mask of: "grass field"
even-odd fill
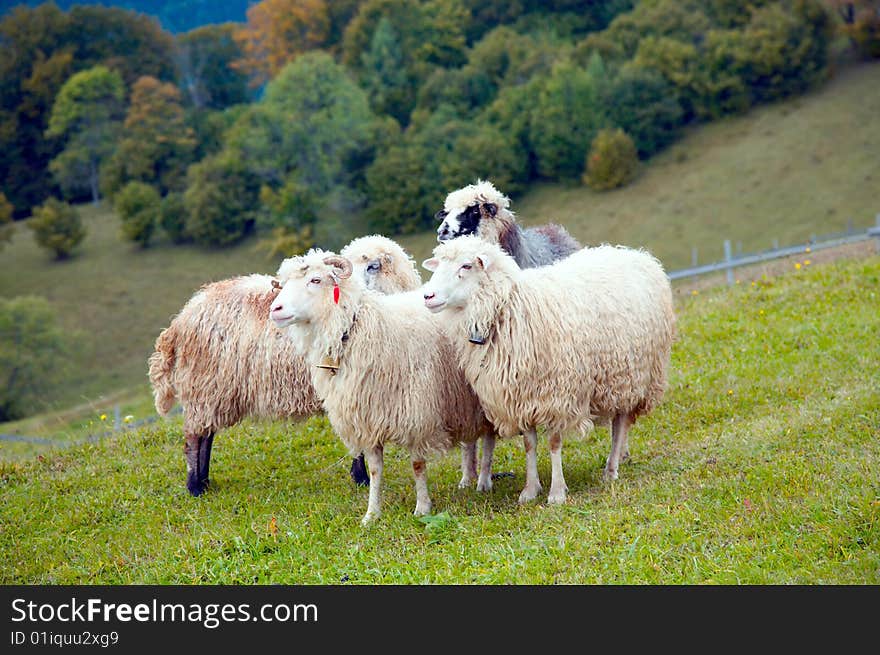
[[[880,148],[880,63],[849,66],[816,91],[788,102],[759,108],[744,116],[692,129],[678,143],[646,165],[635,183],[616,192],[598,194],[580,186],[538,185],[513,204],[525,225],[555,220],[566,225],[583,243],[612,242],[649,247],[670,270],[690,264],[691,246],[697,246],[701,262],[720,259],[723,238],[741,242],[745,251],[767,248],[775,237],[784,245],[845,228],[850,217],[857,228],[871,224],[880,208],[876,191],[880,182],[877,154]],[[68,364],[72,375],[48,395],[40,418],[0,425],[0,432],[70,439],[119,403],[138,418],[150,411],[145,363],[157,335],[201,283],[238,274],[275,271],[277,264],[255,250],[253,238],[238,247],[217,251],[160,244],[143,252],[120,240],[118,219],[105,208],[81,207],[89,233],[76,257],[67,262],[54,263],[34,244],[30,232],[19,225],[13,243],[0,250],[0,296],[36,294],[48,297],[64,329],[81,337]],[[435,245],[433,231],[400,239],[420,262]],[[16,453],[27,452],[24,446],[15,446]],[[0,458],[8,446],[0,445]]]
[[[186,495],[179,419],[21,463],[0,464],[0,583],[663,583],[880,583],[880,361],[877,337],[880,332],[880,257],[821,265],[803,265],[780,277],[679,297],[679,339],[674,348],[670,389],[662,406],[635,426],[630,438],[631,460],[622,466],[620,481],[603,485],[601,473],[609,443],[607,431],[565,442],[564,465],[571,496],[565,506],[516,505],[525,470],[520,441],[499,443],[495,470],[515,472],[514,478],[499,479],[491,495],[456,489],[458,457],[454,452],[429,463],[428,474],[436,514],[426,523],[413,518],[414,492],[406,454],[393,448],[387,452],[384,516],[368,529],[359,525],[367,494],[348,480],[346,454],[322,417],[298,425],[246,423],[220,435],[215,443],[211,491],[196,500]],[[547,487],[550,459],[542,438],[539,447],[539,472]]]

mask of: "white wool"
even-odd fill
[[[495,188],[491,182],[482,180],[476,182],[449,193],[446,198],[443,209],[450,215],[454,215],[463,211],[470,206],[480,203],[493,203],[500,209],[509,209],[510,199]]]

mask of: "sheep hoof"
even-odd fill
[[[426,516],[430,514],[431,510],[431,506],[430,502],[425,504],[417,504],[417,505],[414,511],[414,516]]]
[[[195,474],[190,474],[187,478],[187,489],[190,495],[194,497],[198,497],[205,492],[208,486],[208,479],[199,479]]]
[[[491,492],[493,485],[492,480],[490,476],[485,477],[480,479],[477,484],[477,491],[482,492]]]
[[[358,457],[353,459],[350,469],[350,476],[357,486],[369,486],[370,482],[365,463],[363,453]]]
[[[551,505],[558,505],[566,503],[566,495],[567,489],[564,488],[560,490],[551,490],[548,496],[547,502]]]
[[[458,484],[458,489],[464,489],[470,487],[473,483],[473,478],[465,476],[461,478]]]
[[[361,522],[362,526],[366,526],[370,524],[380,517],[380,512],[367,512],[367,514],[362,518]]]
[[[522,504],[528,503],[535,500],[539,493],[541,493],[542,489],[540,485],[536,485],[532,488],[526,487],[521,493],[518,500],[519,503]]]
[[[606,468],[603,473],[603,480],[606,482],[611,482],[617,480],[619,476],[617,470],[610,470]]]

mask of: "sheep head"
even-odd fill
[[[352,288],[357,288],[357,282],[350,281],[354,266],[346,257],[314,249],[305,255],[285,260],[279,269],[277,277],[281,288],[271,307],[269,316],[279,328],[298,323],[303,324],[321,320],[332,312],[332,307],[339,305],[342,297],[348,298],[352,292]],[[345,294],[341,287],[347,288]]]
[[[434,216],[441,223],[437,231],[438,241],[443,242],[463,236],[475,234],[493,241],[498,241],[489,237],[499,231],[496,227],[494,230],[490,226],[501,210],[509,210],[509,199],[497,190],[489,181],[479,181],[448,194],[443,209]]]
[[[458,310],[465,308],[480,287],[500,264],[508,265],[505,260],[511,260],[497,245],[488,243],[475,236],[466,236],[439,245],[435,248],[433,257],[423,262],[423,267],[433,273],[431,279],[425,284],[424,291],[425,306],[435,314],[445,309]]]
[[[363,278],[366,288],[385,294],[399,293],[416,289],[421,285],[421,279],[415,267],[415,263],[398,243],[381,235],[371,235],[354,239],[340,253],[353,263],[355,275]]]

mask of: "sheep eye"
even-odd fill
[[[321,283],[321,278],[315,277],[310,280],[310,283],[315,284],[317,284],[316,285]]]
[[[463,270],[470,270],[472,269],[472,265],[468,263],[469,264],[462,264],[460,268]]]

